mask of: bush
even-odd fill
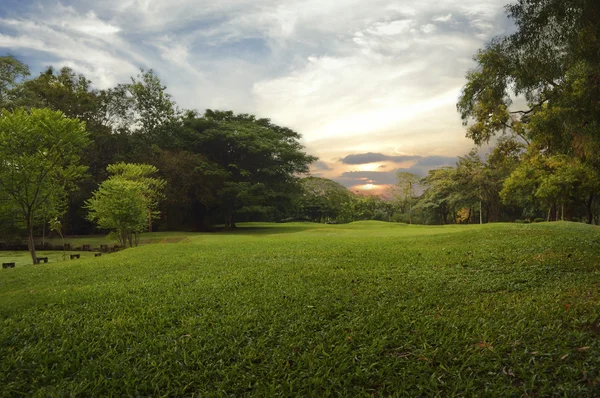
[[[513,222],[520,224],[529,224],[530,222],[530,221],[526,219],[524,220],[518,220],[520,219],[516,220]]]
[[[534,223],[544,222],[547,220],[543,218],[535,218],[534,221]]]

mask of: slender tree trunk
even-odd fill
[[[37,258],[34,239],[33,234],[33,226],[31,222],[30,217],[28,217],[26,224],[27,225],[28,235],[28,247],[32,258],[33,264],[37,264],[40,262]]]
[[[480,206],[479,223],[480,225],[483,224],[483,219],[482,206],[482,202],[480,199],[479,206],[480,204],[479,208]]]
[[[152,219],[151,210],[152,209],[148,208],[148,232],[152,232]]]
[[[564,221],[564,203],[562,203],[561,208],[561,221]]]
[[[587,222],[588,224],[592,224],[593,222],[593,211],[592,206],[594,197],[594,193],[591,193],[586,203],[587,213]]]

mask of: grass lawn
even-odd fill
[[[598,396],[600,389],[600,228],[574,223],[509,224],[433,227],[367,222],[344,225],[290,224],[248,224],[233,233],[196,234],[176,244],[143,246],[96,258],[0,270],[0,396],[273,396],[453,396]]]
[[[188,237],[197,235],[196,233],[182,232],[155,232],[153,233],[149,233],[141,234],[139,243],[140,245],[156,243],[163,243],[176,242],[184,239]],[[85,244],[91,245],[92,248],[99,248],[102,243],[113,247],[118,242],[115,240],[109,239],[106,234],[103,235],[77,236],[65,237],[65,243],[71,244],[72,248],[80,247]],[[51,239],[46,239],[47,244],[61,246],[63,241],[59,238],[53,238]],[[41,244],[41,240],[39,238],[35,240]]]

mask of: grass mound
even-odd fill
[[[2,396],[111,395],[196,395],[200,396],[289,395],[307,396],[426,395],[594,395],[600,388],[600,230],[590,226],[566,223],[433,227],[368,222],[343,225],[289,224],[249,224],[233,233],[198,234],[170,245],[149,245],[93,259],[24,267],[0,272],[0,392]]]

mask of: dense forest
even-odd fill
[[[145,207],[148,214],[144,230],[210,230],[217,225],[234,228],[236,222],[303,220],[322,222],[345,222],[368,219],[429,224],[550,221],[564,219],[598,224],[600,175],[600,7],[596,1],[520,1],[506,10],[518,28],[512,35],[495,38],[475,55],[476,67],[468,73],[457,107],[473,144],[490,148],[486,153],[476,149],[458,159],[456,166],[431,170],[426,177],[398,172],[398,183],[381,196],[359,196],[334,181],[309,175],[309,165],[317,159],[305,152],[297,132],[253,115],[217,110],[196,111],[179,108],[153,70],[142,70],[128,82],[108,89],[98,90],[86,77],[66,67],[58,71],[50,67],[32,79],[28,66],[11,56],[0,57],[0,107],[4,133],[39,118],[42,124],[58,115],[82,123],[67,128],[85,130],[85,140],[64,150],[59,159],[72,158],[69,167],[79,167],[78,178],[69,180],[63,175],[55,177],[66,183],[60,192],[47,191],[46,201],[62,205],[32,207],[14,201],[6,179],[0,178],[0,233],[5,240],[24,237],[28,229],[38,236],[49,232],[51,220],[60,220],[60,232],[71,235],[98,233],[110,228],[100,222],[101,202],[93,202],[111,189],[122,189],[126,183],[139,189],[142,180],[137,169],[114,171],[120,167],[146,167],[161,189]],[[32,135],[26,146],[22,141],[8,143],[5,133],[1,147],[3,173],[14,173],[19,168],[18,147],[37,152],[45,136]],[[20,216],[29,211],[30,218]]]

